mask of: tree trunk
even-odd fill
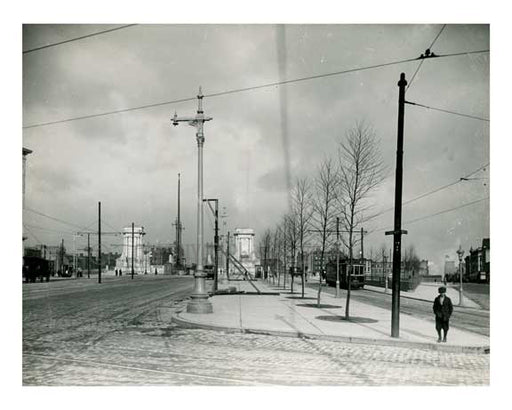
[[[345,313],[345,319],[348,321],[350,317],[350,307],[351,285],[352,262],[353,254],[352,231],[351,227],[349,230],[349,264],[346,268],[347,288],[346,308]]]

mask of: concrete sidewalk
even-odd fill
[[[337,298],[322,291],[320,308],[316,304],[317,290],[305,287],[305,299],[301,298],[300,282],[294,286],[295,293],[291,294],[290,289],[279,288],[262,281],[254,282],[261,292],[276,292],[276,294],[256,295],[253,287],[247,281],[232,281],[219,285],[219,290],[235,286],[237,291],[246,293],[218,295],[213,296],[209,299],[213,306],[213,314],[193,314],[183,311],[173,316],[172,320],[182,326],[214,329],[227,331],[325,339],[356,343],[402,346],[456,352],[489,352],[490,342],[488,337],[474,333],[451,328],[448,334],[448,343],[437,343],[437,334],[435,330],[434,319],[430,320],[419,319],[405,314],[400,315],[400,338],[391,338],[391,314],[390,310],[359,302],[352,299],[350,303],[350,321],[344,320],[346,298],[346,291],[342,291],[342,298]],[[437,287],[433,287],[428,286],[416,294],[433,299],[437,293]],[[455,304],[458,300],[451,299]]]
[[[421,300],[433,302],[435,297],[438,295],[438,288],[441,286],[445,286],[447,290],[446,294],[451,300],[454,306],[457,307],[459,303],[459,291],[447,285],[446,286],[441,283],[421,283],[414,291],[401,292],[401,297]],[[463,307],[468,308],[482,310],[480,306],[463,294]],[[365,285],[365,289],[381,293],[386,293],[386,288],[374,286]],[[392,291],[389,287],[387,292],[391,296]]]

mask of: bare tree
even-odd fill
[[[349,320],[349,315],[351,288],[351,276],[353,268],[353,254],[355,242],[354,233],[357,226],[361,223],[364,214],[368,209],[368,198],[372,190],[376,188],[383,180],[385,175],[385,169],[378,145],[378,140],[372,127],[363,122],[358,122],[346,132],[345,138],[340,140],[338,152],[339,158],[339,202],[342,225],[348,234],[347,243],[349,262],[347,269],[347,292],[345,318]]]
[[[411,276],[415,276],[416,273],[419,272],[420,260],[416,253],[414,245],[409,245],[405,250],[403,259],[404,267],[404,271]]]
[[[310,184],[307,178],[303,178],[301,179],[297,179],[295,186],[292,192],[292,206],[294,211],[294,215],[296,219],[300,260],[302,291],[302,298],[304,298],[305,274],[305,254],[304,250],[309,238],[309,231],[312,215],[312,196]]]
[[[283,220],[281,226],[282,234],[283,254],[283,288],[286,288],[287,264],[287,256],[288,258],[287,248],[286,225],[285,220]]]
[[[298,237],[298,233],[296,216],[294,214],[293,210],[284,216],[285,235],[287,246],[289,250],[290,268],[293,273],[296,266],[296,260]],[[291,278],[291,292],[294,293],[294,276],[292,273]]]
[[[276,276],[277,278],[278,286],[280,277],[279,275],[280,271],[280,266],[281,246],[280,241],[281,243],[281,231],[279,226],[276,227],[273,233],[272,243],[273,253],[273,263],[274,267],[273,272],[273,283],[275,284]]]
[[[318,168],[318,172],[314,182],[314,189],[315,195],[313,201],[313,211],[312,224],[314,228],[314,232],[320,236],[320,264],[321,270],[320,274],[317,301],[318,308],[320,304],[322,285],[322,275],[324,263],[325,252],[335,228],[335,209],[338,187],[338,178],[334,163],[331,158],[324,158]]]
[[[263,260],[262,259],[263,275],[263,279],[265,279],[268,272],[270,253],[271,240],[272,236],[270,229],[267,229],[264,233],[260,243],[260,256]]]

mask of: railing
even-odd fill
[[[233,256],[235,255],[229,254],[229,259],[232,263],[233,265],[238,271],[251,285],[256,291],[259,295],[261,292],[255,285],[251,279],[251,276],[247,270],[238,259]],[[231,280],[229,276],[229,272],[227,271],[226,273],[228,280]],[[221,251],[225,254],[224,255],[228,256],[224,250]]]

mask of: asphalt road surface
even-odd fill
[[[23,384],[45,386],[165,385],[170,386],[199,385],[232,386],[273,385],[304,385],[309,386],[332,385],[489,385],[489,355],[452,353],[388,346],[361,345],[327,341],[180,328],[170,323],[170,312],[183,309],[193,286],[193,279],[188,277],[148,276],[137,277],[104,278],[102,285],[95,280],[86,278],[23,285]]]

